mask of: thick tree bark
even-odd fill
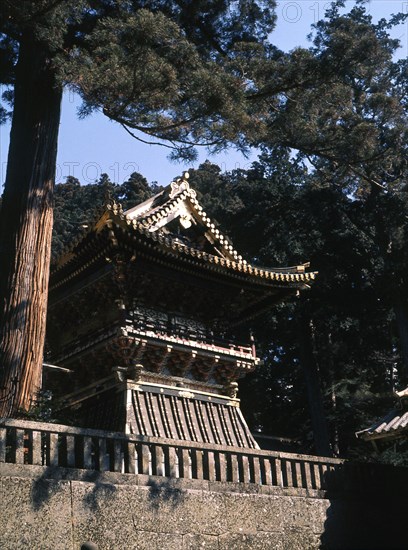
[[[52,206],[62,88],[56,84],[47,47],[37,41],[29,32],[22,36],[16,74],[15,97],[5,189],[0,220],[0,416],[13,416],[20,410],[27,410],[33,402],[40,387],[45,333],[50,254],[53,215]]]
[[[332,456],[326,419],[323,404],[319,376],[313,350],[313,331],[312,322],[307,316],[302,315],[299,334],[300,342],[300,359],[305,378],[310,413],[315,444],[315,450],[318,455],[323,456]]]

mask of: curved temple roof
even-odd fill
[[[115,205],[110,206],[112,210],[137,231],[158,242],[165,247],[177,252],[203,260],[220,267],[261,278],[283,282],[309,282],[315,279],[316,272],[306,272],[307,264],[292,267],[271,269],[254,266],[246,262],[234,248],[229,239],[218,229],[198,202],[195,191],[188,185],[188,172],[184,172],[183,177],[172,183],[162,192],[145,202],[123,213],[115,209]],[[213,254],[181,242],[161,229],[176,218],[179,218],[181,226],[188,230],[194,224],[202,227],[206,238],[214,250]]]
[[[161,250],[165,255],[176,256],[199,264],[204,268],[240,277],[240,276],[275,286],[298,289],[308,288],[318,273],[306,271],[308,263],[290,267],[278,268],[268,268],[251,265],[236,251],[229,239],[214,224],[197,200],[196,193],[188,184],[188,173],[184,173],[183,177],[172,183],[161,192],[144,202],[124,212],[119,204],[112,201],[106,205],[105,211],[90,231],[100,232],[107,226],[113,225],[137,236],[150,246],[154,246],[156,250]],[[61,256],[53,271],[57,271],[70,263],[74,255],[72,251]]]

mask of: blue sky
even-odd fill
[[[83,184],[92,183],[105,171],[113,182],[121,183],[134,171],[139,172],[147,178],[149,182],[156,181],[164,186],[185,169],[191,166],[196,167],[207,158],[206,152],[201,152],[199,161],[192,165],[186,166],[172,163],[166,159],[168,152],[164,147],[143,145],[130,136],[117,124],[110,121],[102,114],[95,114],[80,121],[76,114],[79,103],[77,97],[68,91],[64,96],[62,108],[62,115],[59,138],[56,182],[64,181],[68,175],[75,175]],[[307,45],[306,38],[310,31],[310,26],[322,17],[328,4],[327,0],[278,0],[277,12],[278,18],[277,26],[270,39],[281,48],[288,51],[299,45]],[[400,11],[408,13],[408,0],[371,0],[367,6],[375,20]],[[256,157],[255,151],[248,160],[232,149],[227,152],[209,159],[225,170],[248,167]],[[0,127],[1,136],[0,147],[0,182],[4,182],[7,159],[8,139],[10,127],[6,125]],[[408,20],[393,32],[401,41],[400,57],[406,57],[408,53]],[[355,3],[350,0],[349,8]]]

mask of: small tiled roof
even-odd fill
[[[408,411],[405,409],[392,409],[386,416],[375,423],[367,429],[357,432],[356,437],[366,440],[381,439],[385,438],[392,439],[407,435],[408,429]]]

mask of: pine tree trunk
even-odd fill
[[[62,88],[56,84],[47,48],[38,42],[29,32],[22,36],[16,74],[15,97],[6,180],[0,220],[0,416],[13,416],[20,410],[29,409],[41,384],[41,375],[43,356],[53,215],[52,206]]]
[[[310,413],[315,444],[315,450],[318,455],[323,456],[332,456],[328,431],[321,392],[319,376],[313,350],[313,335],[312,322],[307,316],[302,315],[300,326],[300,359],[305,379]]]

